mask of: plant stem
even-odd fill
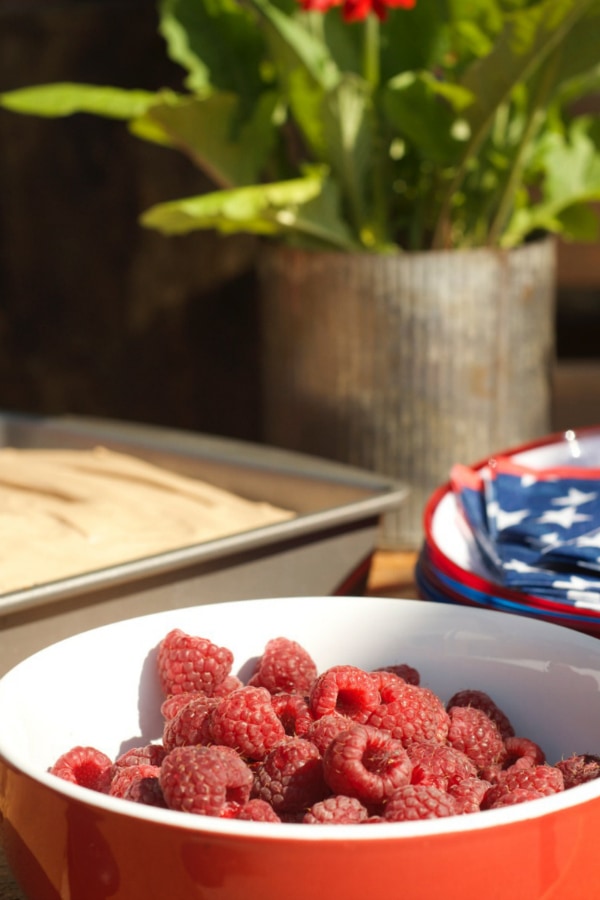
[[[532,101],[528,117],[524,127],[514,156],[509,174],[505,182],[496,213],[490,226],[486,242],[488,246],[493,246],[500,242],[501,235],[509,219],[512,208],[515,193],[519,185],[525,162],[525,157],[532,140],[543,122],[546,115],[546,103],[554,81],[554,77],[561,53],[560,49],[552,54],[539,79],[536,91]]]
[[[380,81],[380,28],[378,16],[370,12],[365,19],[363,53],[363,75],[370,87],[373,94],[378,89]]]
[[[385,152],[380,131],[380,121],[377,115],[377,94],[379,89],[381,76],[380,59],[380,22],[378,17],[372,12],[367,15],[364,25],[363,64],[363,76],[369,87],[370,99],[370,114],[373,120],[374,145],[372,149],[372,203],[373,215],[369,230],[373,246],[382,246],[387,243],[385,174],[386,166]]]

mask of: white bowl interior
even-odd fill
[[[76,744],[94,746],[113,757],[127,748],[160,739],[163,728],[159,707],[162,699],[155,669],[155,647],[173,626],[205,637],[234,651],[236,672],[248,673],[248,661],[260,655],[267,639],[283,635],[299,641],[312,655],[320,669],[345,662],[368,669],[405,661],[419,668],[423,682],[446,700],[460,688],[476,688],[487,691],[511,718],[518,734],[533,738],[543,747],[551,764],[573,752],[600,753],[600,643],[594,638],[536,620],[494,612],[417,601],[375,598],[311,597],[232,602],[165,612],[122,622],[81,634],[47,648],[19,664],[0,680],[0,754],[21,770],[60,789],[82,791],[44,774],[59,755]],[[139,807],[130,814],[157,817],[183,815]],[[117,802],[130,808],[138,805],[86,793],[94,803]],[[204,817],[190,817],[198,827],[212,827],[215,820],[200,822]],[[497,811],[512,817],[527,814],[515,809]],[[217,828],[235,828],[237,823],[228,821]],[[305,826],[284,826],[314,832]],[[600,783],[590,789],[600,795]]]

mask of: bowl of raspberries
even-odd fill
[[[600,828],[600,645],[594,637],[522,616],[413,600],[364,597],[294,597],[220,603],[157,613],[84,632],[42,650],[16,666],[0,680],[0,806],[3,848],[9,865],[25,896],[34,900],[149,900],[306,900],[363,900],[368,896],[417,900],[595,897],[600,871],[594,839]]]

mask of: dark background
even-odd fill
[[[153,203],[211,188],[203,176],[175,152],[151,146],[129,135],[122,124],[83,115],[56,121],[19,116],[0,110],[0,409],[51,414],[72,413],[148,422],[253,440],[261,440],[258,345],[260,334],[253,263],[257,246],[250,237],[222,238],[208,232],[182,238],[165,238],[138,225],[138,214]],[[0,0],[0,91],[36,83],[67,80],[153,89],[165,86],[181,87],[181,71],[168,62],[158,33],[154,0]],[[600,263],[597,246],[561,248],[557,341],[559,358],[600,357]]]

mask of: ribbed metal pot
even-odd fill
[[[264,438],[268,443],[352,464],[403,480],[410,488],[410,495],[399,511],[388,514],[383,521],[380,547],[394,549],[419,547],[423,536],[422,519],[425,503],[435,488],[446,481],[454,462],[472,463],[490,454],[549,433],[551,421],[551,370],[555,354],[556,243],[550,237],[512,250],[429,251],[386,255],[312,252],[268,243],[262,250],[259,264],[263,349],[263,408]]]

